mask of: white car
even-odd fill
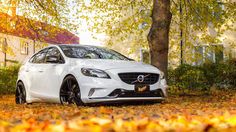
[[[38,102],[49,102],[67,104],[74,104],[79,105],[88,103],[107,102],[134,101],[163,101],[167,95],[166,91],[167,87],[166,81],[163,73],[155,67],[141,62],[137,62],[124,56],[113,50],[99,47],[82,45],[67,45],[54,45],[43,49],[32,56],[20,69],[17,82],[16,93],[16,103],[18,104]]]

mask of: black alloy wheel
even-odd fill
[[[22,82],[18,82],[16,88],[15,96],[15,100],[16,104],[25,104],[26,102],[26,93],[24,85]]]
[[[61,104],[65,105],[66,104],[76,104],[78,106],[83,104],[83,102],[81,100],[81,95],[79,86],[77,81],[73,76],[69,76],[67,77],[66,77],[63,81],[60,91],[60,98]]]

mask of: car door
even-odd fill
[[[41,88],[40,88],[43,93],[42,94],[44,98],[48,101],[56,102],[58,98],[60,88],[63,77],[62,75],[64,71],[64,66],[65,62],[63,57],[57,47],[52,47],[48,49],[45,59],[45,63],[44,63],[41,68],[43,75],[42,73],[41,79],[42,81]]]
[[[42,80],[43,72],[43,66],[45,62],[46,52],[47,54],[48,48],[45,49],[41,50],[41,51],[34,55],[34,56],[30,61],[28,70],[29,74],[29,77],[31,81],[31,85],[30,88],[31,96],[34,98],[40,98],[42,93],[41,89],[43,86],[43,82],[42,84],[43,78]]]

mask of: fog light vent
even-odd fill
[[[92,90],[91,88],[88,94],[89,98],[90,97],[94,94],[95,90],[93,87]]]

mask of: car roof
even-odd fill
[[[50,45],[44,48],[43,48],[37,52],[34,54],[36,54],[41,51],[48,48],[55,47],[60,48],[60,46],[64,46],[71,47],[69,46],[78,47],[86,47],[84,48],[91,47],[99,48],[103,48],[107,49],[104,47],[89,45],[75,44],[56,44],[54,45]]]

